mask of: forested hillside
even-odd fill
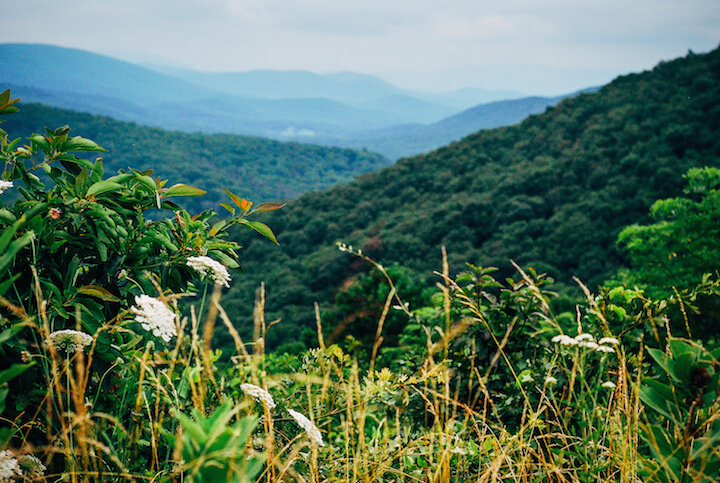
[[[194,212],[213,207],[217,209],[220,203],[228,200],[222,188],[228,189],[255,202],[266,201],[280,201],[294,198],[305,192],[325,188],[337,183],[347,182],[357,174],[374,171],[388,165],[389,161],[377,154],[346,149],[281,142],[239,135],[218,135],[190,134],[145,127],[130,123],[120,122],[109,118],[39,105],[19,102],[20,111],[3,125],[11,139],[24,136],[31,132],[44,133],[44,127],[56,128],[65,125],[71,126],[72,134],[94,139],[109,152],[99,154],[103,158],[106,172],[113,173],[120,169],[154,169],[156,176],[193,185],[207,191],[209,195],[185,201],[188,211]]]
[[[249,327],[255,289],[265,281],[267,321],[281,316],[282,322],[267,332],[270,346],[297,339],[302,330],[315,325],[313,303],[319,300],[329,327],[353,316],[332,305],[339,291],[348,290],[354,277],[368,266],[336,248],[337,241],[350,243],[386,266],[398,263],[414,272],[414,277],[435,281],[432,271],[441,269],[440,246],[448,247],[451,275],[463,269],[465,262],[502,268],[500,274],[509,274],[510,259],[556,278],[561,288],[573,289],[572,276],[577,276],[593,289],[624,263],[615,246],[619,231],[630,223],[647,220],[648,208],[654,200],[679,194],[685,181],[681,177],[691,166],[720,165],[720,50],[660,64],[652,71],[621,77],[596,92],[579,95],[511,127],[482,131],[428,154],[405,159],[375,174],[363,175],[349,184],[302,196],[283,209],[262,218],[277,232],[280,248],[236,233],[245,250],[240,256],[247,271],[224,298],[224,305],[242,326]]]

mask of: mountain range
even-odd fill
[[[238,134],[332,146],[363,148],[380,153],[392,160],[429,151],[481,129],[513,124],[556,103],[564,96],[552,98],[521,98],[517,92],[464,89],[443,93],[433,93],[404,90],[373,76],[346,72],[324,75],[301,71],[255,71],[240,73],[212,73],[156,66],[143,66],[80,50],[38,44],[0,44],[0,82],[26,101],[89,112],[154,127],[191,132]]]

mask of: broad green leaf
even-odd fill
[[[26,217],[24,214],[20,219],[16,220],[11,226],[3,230],[3,231],[0,235],[0,252],[4,251],[7,247],[15,234],[26,222]]]
[[[15,215],[10,211],[5,208],[0,208],[0,223],[9,224],[11,224],[18,220],[17,219]]]
[[[207,442],[207,436],[203,430],[201,425],[195,422],[190,418],[178,410],[174,412],[175,417],[180,423],[187,435],[184,439],[188,439],[189,436],[197,445],[202,446]]]
[[[241,207],[242,202],[242,198],[239,197],[227,189],[225,187],[224,190],[233,201],[238,207]]]
[[[9,102],[10,98],[10,89],[7,89],[1,93],[0,96],[0,107],[4,106]]]
[[[86,197],[96,195],[110,191],[123,190],[124,186],[120,184],[113,181],[108,180],[104,180],[95,183],[90,186],[87,191]]]
[[[266,203],[262,203],[256,207],[253,211],[256,212],[272,211],[280,209],[287,205],[284,203],[264,202]]]
[[[5,383],[21,374],[34,365],[35,365],[35,360],[25,364],[21,364],[15,363],[8,369],[0,371],[0,385]]]
[[[666,418],[680,427],[683,423],[683,418],[679,408],[678,409],[679,402],[670,387],[657,381],[650,379],[644,379],[644,385],[639,388],[639,397],[645,405],[654,409]]]
[[[93,182],[97,182],[102,181],[104,172],[103,162],[102,158],[97,158],[94,164],[94,167],[92,171],[92,178]]]
[[[654,456],[654,463],[660,465],[666,475],[670,474],[672,478],[666,481],[678,481],[682,464],[680,460],[684,452],[663,428],[655,425],[642,425],[642,435]],[[661,472],[658,476],[662,476]]]
[[[157,186],[155,182],[152,177],[136,172],[135,179],[144,186],[148,188],[154,192],[157,192]]]
[[[0,416],[4,411],[6,406],[5,401],[9,393],[9,389],[7,386],[3,386],[1,387],[0,388]],[[2,114],[2,111],[0,111],[0,114]],[[6,439],[9,440],[9,437]]]
[[[18,238],[7,245],[6,249],[0,257],[0,273],[11,263],[18,252],[25,246],[29,244],[32,240],[34,236],[34,232],[27,232]]]
[[[206,191],[198,188],[193,187],[183,184],[176,184],[171,186],[164,195],[165,197],[178,196],[187,196],[189,197],[206,195]]]
[[[159,243],[167,248],[172,252],[178,251],[178,247],[165,235],[156,231],[155,233],[149,233],[145,236],[150,240],[155,241]]]
[[[79,197],[84,197],[88,189],[89,180],[89,176],[87,168],[83,168],[76,178],[75,183],[75,194]]]
[[[235,208],[228,204],[224,203],[220,203],[220,207],[221,206],[227,210],[233,215],[234,215],[236,211]]]
[[[720,421],[716,420],[709,427],[705,434],[700,438],[696,438],[691,451],[690,458],[692,460],[699,460],[710,457],[714,448],[720,447]]]
[[[10,100],[10,89],[5,89],[1,95],[0,93],[0,115],[11,114],[18,111],[18,107],[12,106],[21,99],[16,99]]]
[[[224,221],[220,221],[213,226],[208,234],[212,237],[216,236],[219,231],[227,225],[228,224]]]
[[[62,144],[61,150],[66,151],[108,151],[98,145],[94,141],[78,136],[71,138]]]
[[[96,241],[96,247],[100,256],[100,258],[102,262],[106,262],[108,259],[108,248],[106,244],[102,241],[98,239]]]
[[[0,333],[0,344],[2,344],[16,335],[20,331],[25,327],[25,323],[18,323],[13,325],[9,328]]]
[[[12,276],[1,282],[0,283],[0,296],[4,296],[5,294],[13,284],[22,274],[23,273],[17,273]]]
[[[63,154],[65,155],[58,156],[57,159],[62,162],[64,166],[68,167],[69,165],[66,163],[70,163],[81,167],[91,172],[94,168],[94,164],[91,162],[85,159],[77,157],[71,154]]]
[[[120,299],[103,287],[98,286],[94,285],[87,285],[77,289],[77,292],[80,294],[86,295],[101,299],[105,301],[114,302],[120,302]]]
[[[124,183],[136,177],[135,176],[135,175],[131,173],[122,173],[117,175],[116,175],[106,179],[105,181],[109,181],[119,183]]]
[[[251,221],[245,220],[241,220],[240,223],[247,226],[252,229],[256,231],[270,240],[277,244],[279,244],[277,241],[275,236],[271,229],[266,225],[260,222]]]
[[[42,135],[34,134],[29,138],[32,144],[38,147],[48,155],[52,149],[51,145],[48,139]]]
[[[59,127],[54,130],[50,130],[49,128],[45,127],[46,132],[52,136],[59,137],[67,136],[71,130],[70,126],[69,125],[65,125],[60,127]]]
[[[674,361],[667,356],[663,351],[656,349],[652,348],[648,348],[647,351],[655,361],[669,376],[673,378],[675,382],[680,383],[681,381],[675,377],[674,366]]]
[[[218,259],[222,264],[229,268],[239,268],[238,262],[230,256],[224,252],[219,250],[209,250],[207,254],[212,254],[214,258]]]

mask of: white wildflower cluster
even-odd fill
[[[4,193],[4,191],[13,187],[13,182],[11,181],[0,180],[0,194]]]
[[[611,353],[616,352],[613,345],[617,345],[620,343],[617,339],[610,337],[605,337],[596,342],[594,341],[594,337],[588,333],[582,333],[574,338],[563,334],[556,336],[550,340],[554,343],[558,343],[565,346],[573,346],[584,347],[598,352]]]
[[[309,438],[320,446],[324,446],[321,433],[314,423],[302,414],[292,409],[287,409],[288,412],[295,420],[305,431]]]
[[[275,409],[276,405],[271,394],[264,389],[258,386],[248,383],[244,383],[239,386],[243,392],[254,399],[258,402],[262,403],[268,410]]]
[[[60,330],[51,333],[45,341],[49,346],[53,347],[57,350],[61,349],[67,352],[68,354],[83,350],[84,348],[92,343],[93,339],[90,335],[76,330]]]
[[[8,450],[0,451],[0,483],[10,482],[15,480],[15,477],[22,476],[22,472],[17,460],[14,456],[12,452]]]
[[[229,283],[231,279],[230,275],[226,267],[219,262],[206,256],[189,257],[186,264],[192,268],[200,274],[202,278],[209,276],[211,277],[216,285],[223,285],[229,288]]]
[[[547,376],[544,383],[547,385],[554,385],[558,382],[556,378],[552,376]]]
[[[144,294],[135,297],[136,305],[129,310],[136,315],[136,321],[147,331],[158,337],[162,338],[165,342],[169,342],[172,337],[177,335],[177,331],[175,322],[176,316],[164,303],[157,299]]]
[[[29,454],[18,457],[18,464],[22,471],[25,476],[32,478],[38,478],[44,475],[47,468],[38,458]]]

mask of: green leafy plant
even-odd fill
[[[639,390],[639,398],[652,411],[642,429],[642,437],[650,449],[651,457],[643,459],[646,481],[657,481],[665,483],[689,481],[716,481],[720,476],[720,365],[720,349],[709,351],[699,344],[686,339],[670,338],[667,342],[667,350],[647,349],[660,374],[658,378],[646,377]]]
[[[187,472],[187,482],[208,483],[223,481],[245,483],[253,482],[263,468],[264,456],[252,449],[251,435],[258,421],[258,417],[238,417],[239,407],[235,406],[232,401],[226,400],[207,417],[195,409],[192,412],[192,419],[179,411],[175,414],[182,428],[182,460]]]
[[[64,126],[29,136],[25,145],[0,130],[0,159],[4,164],[0,205],[0,319],[3,329],[0,336],[0,400],[9,428],[3,428],[1,444],[28,444],[48,448],[50,471],[101,478],[105,474],[158,471],[170,463],[174,448],[157,444],[160,429],[172,430],[178,422],[167,414],[203,406],[219,394],[196,382],[199,373],[218,391],[213,373],[216,354],[211,353],[212,321],[206,325],[202,341],[197,330],[209,287],[229,286],[229,269],[238,268],[238,244],[227,239],[228,228],[239,224],[277,243],[270,227],[249,218],[256,212],[276,210],[283,205],[272,203],[254,204],[227,190],[231,203],[224,205],[231,217],[215,221],[216,213],[211,210],[192,216],[173,201],[176,197],[199,196],[205,192],[184,184],[169,185],[166,180],[152,177],[152,171],[125,170],[106,178],[102,158],[87,160],[77,154],[105,152],[95,141],[70,134],[70,127]],[[182,298],[202,291],[200,310],[191,314],[192,330],[184,331]],[[16,111],[8,90],[0,96],[0,115]],[[99,443],[103,449],[97,462],[87,455],[96,452]],[[175,393],[161,389],[169,383]]]

